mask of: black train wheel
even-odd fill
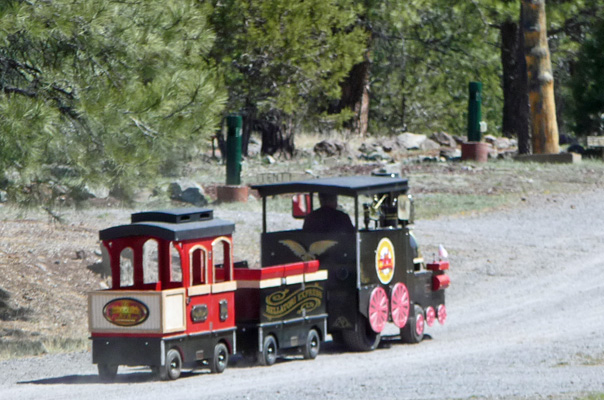
[[[400,330],[401,338],[403,342],[413,344],[418,343],[422,341],[424,336],[425,321],[423,309],[420,306],[416,305],[414,307],[414,316],[409,318],[406,325]]]
[[[268,366],[272,365],[276,362],[278,349],[277,342],[273,335],[269,335],[264,338],[263,344],[263,351],[259,353],[259,362],[261,365]]]
[[[344,343],[350,350],[357,351],[372,351],[376,349],[381,339],[381,334],[373,331],[369,324],[369,322],[364,316],[360,315],[358,321],[358,325],[356,330],[342,330],[342,338]]]
[[[229,358],[229,354],[227,346],[221,342],[217,343],[214,349],[214,356],[210,365],[211,372],[216,373],[222,373],[227,367]]]
[[[319,334],[315,329],[311,329],[308,333],[304,349],[304,359],[315,359],[320,351],[320,342],[321,342]]]
[[[175,380],[179,378],[181,374],[182,363],[182,359],[180,353],[177,349],[170,349],[166,355],[166,364],[159,367],[159,376],[161,380]]]

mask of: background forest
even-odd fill
[[[43,182],[62,185],[75,193],[88,184],[102,183],[115,193],[128,194],[132,188],[159,174],[173,173],[185,162],[198,154],[220,127],[226,114],[240,113],[244,120],[244,154],[252,131],[261,133],[263,154],[295,155],[295,134],[340,131],[353,135],[394,135],[402,132],[429,133],[441,131],[464,135],[469,81],[483,82],[483,117],[492,133],[512,137],[519,134],[517,105],[522,59],[520,0],[142,0],[0,0],[0,188],[15,200],[33,184]],[[604,0],[548,0],[547,5],[548,36],[554,72],[559,131],[566,136],[604,134]]]

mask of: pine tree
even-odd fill
[[[229,109],[233,112],[242,112],[244,120],[244,147],[252,128],[263,132],[262,151],[267,154],[278,152],[292,154],[294,150],[294,133],[303,122],[319,118],[330,102],[340,97],[339,84],[353,65],[361,59],[366,36],[362,30],[352,27],[355,16],[349,0],[260,0],[252,2],[232,0],[214,2],[212,22],[218,36],[211,54],[224,75],[229,92]]]
[[[168,165],[186,157],[188,152],[214,132],[226,99],[217,85],[216,72],[206,64],[205,57],[215,38],[206,22],[206,7],[194,0],[149,0],[142,2],[127,2],[112,0],[78,0],[28,1],[8,0],[0,8],[0,159],[0,171],[13,170],[19,174],[15,186],[41,180],[61,180],[75,188],[94,181],[101,182],[112,188],[130,188],[131,184],[153,176]],[[52,174],[58,168],[43,168],[63,165],[69,170],[69,174]]]

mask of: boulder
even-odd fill
[[[485,142],[489,144],[494,146],[496,144],[497,140],[497,139],[495,136],[491,135],[485,135],[483,138],[484,142]]]
[[[313,150],[315,154],[327,157],[340,156],[348,152],[348,144],[337,140],[324,140],[314,145]]]
[[[170,199],[174,200],[178,200],[183,191],[179,182],[172,182],[168,187],[168,188],[167,192]]]
[[[90,198],[97,198],[104,199],[108,197],[109,197],[110,191],[108,187],[103,186],[99,185],[97,186],[93,186],[86,184],[83,189],[83,190],[87,195]]]
[[[183,191],[180,197],[180,201],[198,206],[204,206],[208,204],[208,202],[203,193],[202,189],[199,187],[189,187]]]
[[[461,149],[455,148],[442,148],[440,152],[440,156],[450,161],[452,160],[456,160],[461,159],[461,155],[462,155]]]
[[[378,149],[372,152],[360,154],[360,158],[369,161],[391,161],[392,159],[383,149],[379,148]]]
[[[458,135],[453,135],[453,137],[457,145],[461,145],[467,141],[466,138]]]
[[[359,148],[358,147],[358,151],[364,154],[368,154],[377,151],[379,146],[374,142],[371,143],[367,142],[363,142]]]
[[[206,198],[202,188],[196,184],[186,184],[179,182],[172,182],[168,188],[168,194],[170,199],[187,203],[192,204],[196,206],[204,206],[208,204],[208,200]]]
[[[270,155],[266,155],[263,159],[263,163],[266,164],[271,165],[276,163],[276,159],[272,156]]]
[[[457,145],[456,141],[453,136],[441,131],[442,132],[437,132],[432,134],[429,139],[433,140],[434,141],[442,146],[452,148],[456,147]]]
[[[419,149],[422,143],[427,140],[426,135],[409,133],[404,133],[396,136],[396,141],[399,146],[408,150],[415,150]]]
[[[438,143],[430,139],[426,139],[420,144],[419,149],[423,151],[437,150],[441,147]]]

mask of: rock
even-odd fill
[[[87,184],[82,188],[82,193],[88,198],[95,198],[104,199],[109,197],[110,192],[109,188],[102,186],[91,186]]]
[[[441,145],[441,146],[453,148],[457,146],[456,140],[455,140],[453,136],[445,132],[437,132],[433,134],[432,134],[429,139],[430,139]]]
[[[518,155],[518,151],[516,150],[506,150],[499,152],[499,153],[497,157],[498,159],[507,160],[511,160]]]
[[[503,138],[498,138],[498,139],[494,145],[496,149],[503,150],[508,149],[514,147],[514,145],[510,139],[505,137]]]
[[[261,152],[261,142],[257,139],[253,137],[251,137],[249,142],[248,145],[248,156],[250,157],[254,157],[260,154]]]
[[[436,150],[440,148],[440,145],[436,142],[430,139],[426,139],[420,144],[419,149],[423,151]]]
[[[460,145],[466,142],[467,141],[464,137],[456,135],[453,135],[453,137],[457,145]]]
[[[358,157],[360,158],[369,161],[390,161],[391,157],[387,154],[381,148],[377,150],[367,154],[362,154]]]
[[[396,141],[399,146],[408,150],[415,150],[419,149],[422,143],[427,140],[426,135],[409,133],[404,133],[397,136]]]
[[[203,193],[202,189],[199,187],[192,187],[185,189],[182,193],[180,197],[180,201],[192,204],[198,206],[204,206],[208,204],[208,202]]]
[[[497,140],[497,138],[492,135],[485,135],[483,138],[484,142],[485,142],[494,146],[496,144]]]
[[[447,160],[456,160],[460,159],[462,154],[461,149],[455,148],[442,148],[439,155]]]
[[[0,203],[4,203],[8,201],[8,193],[6,191],[0,190]]]
[[[169,198],[175,200],[179,199],[181,194],[182,194],[182,190],[181,185],[177,182],[172,182],[168,187],[168,192]]]
[[[270,155],[266,155],[263,159],[263,163],[271,165],[276,163],[276,159]]]
[[[313,152],[318,155],[329,157],[340,156],[348,152],[348,144],[337,140],[324,140],[314,145]]]
[[[585,154],[585,150],[581,145],[577,144],[572,144],[574,145],[569,146],[567,150],[568,154],[569,153]],[[0,197],[1,199],[1,195],[0,193]]]
[[[206,198],[202,188],[198,185],[193,183],[191,184],[183,184],[178,182],[174,182],[169,185],[168,190],[168,194],[170,199],[192,204],[198,206],[204,206],[208,204],[208,200]],[[185,189],[183,190],[183,186]]]
[[[359,148],[358,149],[359,152],[366,154],[368,154],[377,150],[378,146],[376,143],[373,143],[363,142]]]
[[[397,140],[389,138],[380,138],[376,143],[377,146],[381,147],[381,148],[384,152],[389,153],[395,150],[397,150],[401,148]]]

